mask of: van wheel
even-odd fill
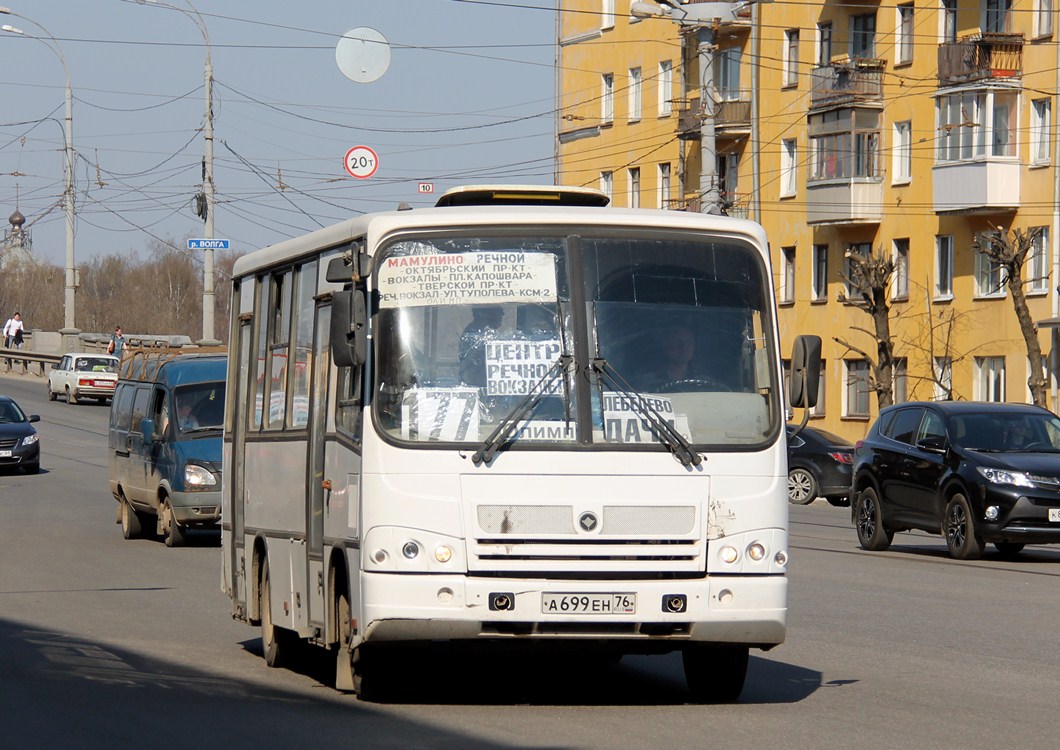
[[[166,546],[171,548],[183,546],[186,541],[186,530],[176,521],[170,505],[167,501],[162,501],[160,509],[160,514],[162,530]]]
[[[120,502],[120,520],[123,537],[126,540],[140,537],[142,534],[142,527],[140,519],[127,500],[122,496]]]
[[[293,662],[293,652],[297,645],[297,637],[294,632],[276,625],[272,622],[271,605],[271,587],[268,562],[265,558],[262,563],[261,580],[259,586],[259,608],[262,638],[263,654],[267,665],[274,668],[283,667]]]
[[[68,385],[65,389],[66,399],[67,403],[75,406],[78,402],[76,397],[71,390]]]

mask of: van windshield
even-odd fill
[[[199,431],[219,430],[223,427],[225,382],[219,381],[182,386],[176,389],[174,395],[174,411],[178,432],[183,433]]]

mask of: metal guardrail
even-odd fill
[[[39,366],[39,376],[46,376],[47,367],[59,363],[63,355],[57,354],[45,354],[22,350],[11,349],[0,347],[0,360],[5,368],[4,372],[9,373],[20,365],[24,374],[30,374],[30,363]]]

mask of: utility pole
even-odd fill
[[[207,36],[207,50],[204,71],[205,110],[204,121],[204,154],[203,187],[206,203],[206,216],[204,222],[205,239],[215,239],[215,188],[213,176],[214,167],[213,151],[214,143],[212,97],[213,80],[212,57]],[[203,325],[203,345],[215,342],[215,287],[214,248],[207,248],[204,252]],[[205,24],[202,30],[205,36]]]
[[[716,103],[714,83],[714,57],[715,49],[713,28],[709,25],[701,24],[696,26],[697,55],[699,62],[700,88],[700,115],[701,119],[700,136],[700,209],[701,213],[721,214],[721,197],[718,183],[715,129]]]

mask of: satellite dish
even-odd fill
[[[367,27],[357,27],[346,32],[336,46],[336,62],[341,72],[353,82],[366,83],[379,79],[386,71],[390,63],[391,55],[389,44],[380,32]]]

